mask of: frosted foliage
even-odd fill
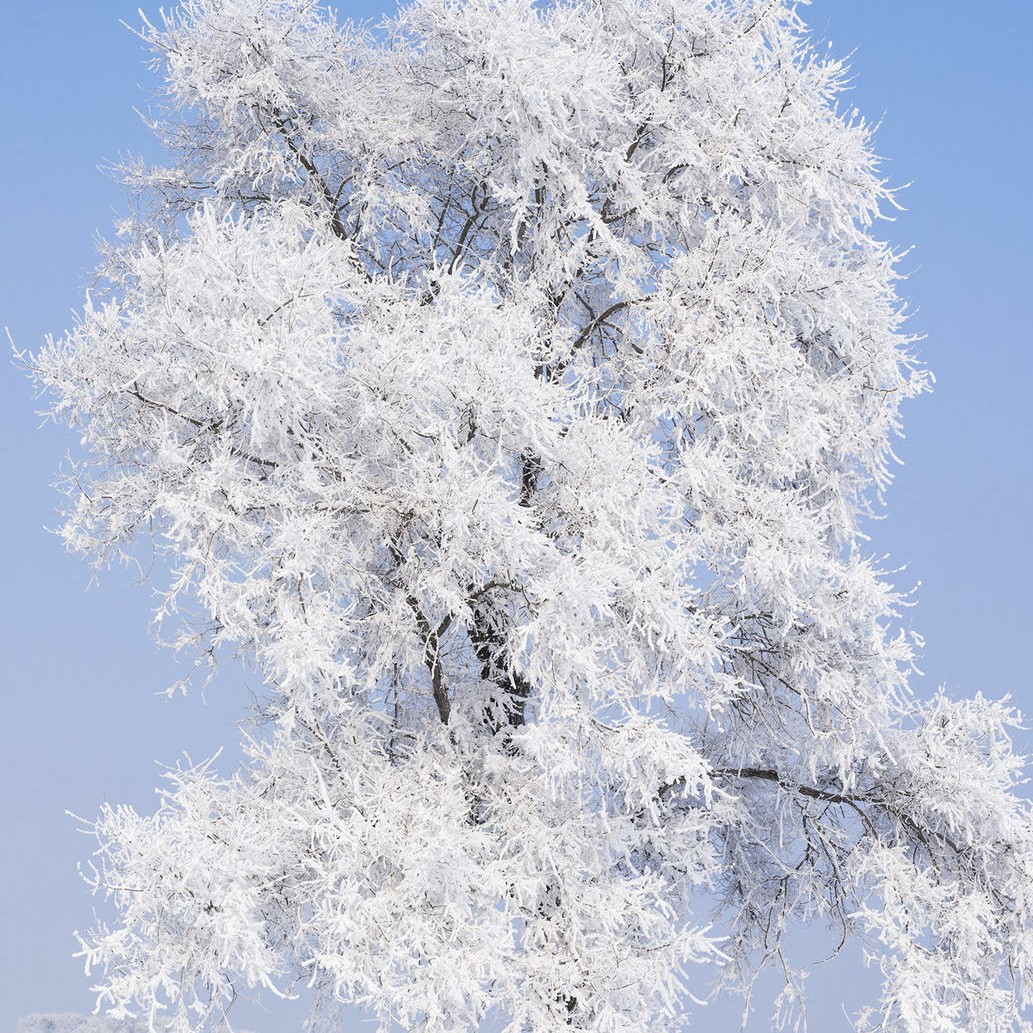
[[[421,0],[370,35],[303,0],[191,0],[143,33],[167,79],[169,168],[128,168],[141,204],[105,257],[108,289],[89,299],[76,328],[30,360],[57,416],[80,432],[84,459],[69,475],[68,544],[103,563],[156,550],[168,576],[156,620],[161,636],[205,661],[227,646],[264,675],[269,691],[236,775],[202,763],[171,771],[156,814],[107,807],[96,822],[95,885],[113,900],[118,921],[81,937],[103,1010],[180,1031],[217,1024],[243,987],[362,1003],[382,1024],[441,1033],[473,1030],[484,1017],[514,1033],[647,1033],[684,1027],[717,971],[733,986],[780,957],[783,933],[802,920],[862,939],[886,983],[863,1028],[914,1033],[1017,1030],[1031,969],[1033,842],[1008,733],[1017,715],[990,700],[915,702],[908,688],[914,642],[893,629],[902,598],[868,556],[861,522],[881,503],[901,402],[926,387],[903,331],[894,254],[871,233],[892,199],[874,164],[866,122],[837,112],[843,67],[812,49],[791,4],[729,0]]]

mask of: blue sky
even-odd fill
[[[1029,319],[1033,128],[1028,108],[1033,8],[1026,0],[816,0],[804,13],[817,36],[830,39],[837,55],[853,54],[855,86],[845,100],[881,122],[875,142],[891,182],[911,185],[900,197],[907,209],[881,229],[897,247],[915,246],[902,265],[911,275],[901,290],[913,305],[912,330],[926,335],[919,352],[937,375],[937,390],[908,406],[897,482],[889,493],[886,519],[873,527],[872,553],[887,554],[899,585],[921,584],[906,620],[927,637],[920,693],[945,683],[955,693],[1009,694],[1033,712],[1026,666],[1030,586],[1031,360]],[[5,556],[1,627],[7,688],[0,730],[0,785],[5,849],[0,854],[0,938],[8,960],[0,969],[0,1033],[26,1012],[92,1008],[70,931],[92,925],[91,900],[74,869],[91,848],[65,810],[91,817],[104,799],[150,809],[161,761],[172,762],[185,751],[199,759],[223,745],[233,754],[236,721],[249,696],[245,678],[227,669],[202,699],[164,701],[153,694],[179,677],[175,665],[147,637],[150,592],[127,571],[112,571],[87,592],[91,572],[42,529],[57,523],[58,497],[49,486],[71,436],[39,423],[29,385],[13,366],[0,373],[0,451],[7,502],[0,509]],[[119,22],[137,23],[137,0],[2,0],[0,86],[6,103],[0,167],[0,320],[20,348],[36,349],[46,333],[61,333],[88,286],[97,235],[107,233],[125,198],[97,167],[130,151],[156,157],[158,152],[132,108],[146,106],[153,85],[140,44]],[[851,961],[814,970],[815,1030],[846,1031],[839,985],[851,984],[851,1001],[865,984]],[[302,1025],[299,1011],[246,1018],[257,1033],[289,1033]],[[388,5],[341,1],[341,15],[375,16]],[[711,1031],[735,1028],[729,1010],[702,1020]],[[767,1030],[763,1016],[750,1030]]]

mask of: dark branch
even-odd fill
[[[204,421],[188,415],[165,403],[159,402],[144,395],[139,389],[138,385],[134,383],[129,394],[145,405],[173,416],[200,430],[205,430],[215,434],[223,425],[223,421]],[[279,465],[276,461],[262,458],[234,445],[230,445],[229,450],[231,454],[267,469],[274,469]]]
[[[415,617],[425,644],[424,660],[430,673],[432,693],[442,724],[448,725],[450,717],[450,701],[443,680],[440,659],[440,635],[444,634],[452,619],[447,616],[437,629],[433,629],[413,595],[407,595],[406,600]]]

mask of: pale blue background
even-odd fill
[[[838,55],[853,51],[857,86],[846,100],[884,122],[876,138],[887,175],[897,184],[913,182],[902,198],[909,209],[883,230],[899,246],[914,244],[905,291],[915,305],[914,330],[929,335],[920,350],[938,377],[937,393],[909,405],[900,456],[907,462],[890,494],[888,519],[875,527],[872,549],[907,567],[897,582],[923,585],[908,619],[927,637],[922,693],[944,682],[958,692],[1008,693],[1033,710],[1027,671],[1030,574],[1030,350],[1031,134],[1029,73],[1033,4],[1017,0],[818,0],[805,12],[817,35],[830,38]],[[87,592],[88,570],[41,529],[55,523],[56,496],[47,485],[70,438],[50,427],[38,431],[30,390],[15,368],[0,374],[3,577],[2,627],[4,707],[0,719],[0,948],[0,1033],[26,1012],[92,1008],[70,930],[90,926],[92,904],[74,870],[90,849],[64,810],[91,817],[104,799],[150,808],[160,760],[173,762],[183,749],[198,758],[237,740],[233,723],[248,695],[242,679],[228,669],[210,691],[207,708],[196,698],[168,703],[152,695],[177,677],[175,667],[146,637],[150,590],[118,570]],[[95,236],[108,231],[123,202],[120,190],[99,173],[96,166],[127,151],[158,153],[132,108],[147,106],[151,81],[140,46],[118,19],[135,24],[137,0],[0,0],[0,207],[0,318],[21,348],[35,349],[46,332],[60,333],[88,284]],[[847,1030],[840,1001],[857,1004],[870,983],[855,960],[817,967],[812,978],[812,1029],[824,1033]],[[240,1016],[256,1033],[291,1033],[301,1027],[297,1010]],[[705,1013],[699,1026],[716,1033],[736,1027],[731,1010]],[[341,14],[375,15],[387,5],[342,2]],[[809,936],[801,941],[802,957],[821,950]],[[764,1013],[749,1028],[769,1029]]]

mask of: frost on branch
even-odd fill
[[[1028,899],[1033,845],[1007,709],[987,701],[915,703],[908,688],[913,643],[892,629],[901,598],[866,554],[862,526],[887,484],[900,403],[925,388],[903,332],[894,256],[871,232],[890,196],[875,168],[865,123],[836,113],[842,67],[814,53],[791,6],[696,0],[421,0],[371,35],[302,0],[190,0],[144,33],[167,77],[169,169],[132,170],[144,211],[107,255],[108,292],[89,301],[76,328],[32,360],[57,416],[80,430],[86,456],[71,478],[67,543],[105,563],[151,540],[172,571],[158,615],[164,636],[204,656],[229,645],[264,674],[269,694],[243,768],[229,778],[208,765],[172,771],[155,815],[107,807],[97,821],[96,885],[117,904],[118,922],[82,938],[104,1009],[181,1029],[215,1024],[244,985],[286,993],[307,980],[324,998],[363,1002],[383,1023],[444,1033],[473,1029],[489,1013],[513,1032],[647,1033],[684,1026],[688,996],[704,994],[716,963],[733,982],[780,955],[783,932],[803,920],[861,937],[886,976],[883,997],[863,1018],[873,1030],[1018,1030],[1033,941]]]

